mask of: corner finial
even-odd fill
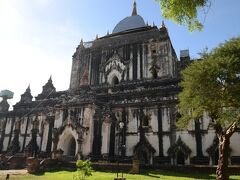
[[[165,27],[164,19],[163,21],[162,19],[162,23],[161,27]]]
[[[80,45],[83,46],[83,39],[81,37]]]
[[[107,32],[107,35],[109,35],[109,29]]]
[[[153,27],[155,27],[155,24],[153,20]]]
[[[25,92],[31,92],[30,87],[30,82]]]
[[[98,34],[96,34],[96,40],[98,40]]]
[[[165,31],[167,31],[167,28],[166,28],[164,20],[162,20],[162,24],[160,28],[160,30]]]
[[[48,81],[51,82],[52,82],[52,75],[50,75],[50,77]]]
[[[136,8],[137,4],[136,6],[136,0],[134,0],[133,7],[132,16],[136,16],[137,14],[137,6]]]

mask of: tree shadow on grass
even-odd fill
[[[193,173],[187,172],[175,172],[171,171],[155,170],[145,170],[147,171],[142,171],[141,174],[142,175],[155,178],[157,179],[161,178],[161,175],[166,176],[172,176],[186,178],[192,178],[201,180],[202,179],[212,180],[216,179],[215,174],[198,172],[191,172]],[[228,179],[233,180],[239,180],[239,177],[231,177]],[[240,174],[238,175],[237,173],[237,176],[239,176]],[[236,175],[231,175],[234,176]]]
[[[164,171],[160,170],[158,171],[154,170],[150,170],[148,171],[143,171],[141,174],[145,176],[149,176],[155,178],[161,178],[161,174],[163,176],[172,176],[186,178],[203,179],[215,179],[214,175],[201,173],[184,173],[169,171]]]
[[[159,173],[158,175],[155,175],[148,173],[144,174],[140,174],[143,175],[150,177],[159,179],[160,177]]]
[[[31,175],[38,176],[42,176],[46,173],[42,171],[39,172],[33,173],[28,173]]]

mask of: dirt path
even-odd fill
[[[26,169],[23,169],[19,170],[0,170],[0,177],[5,176],[8,174],[11,175],[20,175],[27,174],[27,170]]]

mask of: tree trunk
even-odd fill
[[[225,135],[220,135],[218,136],[219,140],[219,156],[218,165],[216,171],[216,179],[219,180],[227,180],[229,179],[228,166],[228,159],[229,149],[230,141],[230,137],[229,137]]]
[[[228,159],[230,143],[230,138],[235,131],[236,131],[237,127],[237,122],[233,122],[225,131],[222,131],[222,128],[215,129],[219,139],[219,155],[218,166],[216,170],[216,179],[219,180],[229,180],[228,165]]]

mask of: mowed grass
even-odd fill
[[[145,171],[138,175],[128,174],[124,173],[124,177],[128,180],[149,180],[160,179],[173,180],[177,179],[182,180],[203,179],[215,179],[215,175],[213,174],[191,173],[193,174],[187,173],[168,172],[166,171]],[[76,172],[72,171],[59,171],[57,172],[45,172],[44,174],[34,175],[27,174],[25,175],[11,175],[10,178],[12,180],[72,180],[74,179],[74,175],[76,175]],[[116,173],[110,172],[104,172],[94,171],[92,176],[88,177],[87,180],[113,180],[115,176],[116,178]],[[230,179],[235,180],[240,180],[240,175],[236,175],[234,176],[230,176]],[[2,180],[6,177],[1,177]]]

